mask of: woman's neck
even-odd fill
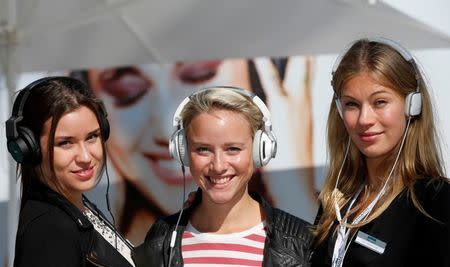
[[[84,211],[84,206],[81,192],[71,192],[73,193],[63,192],[65,191],[64,188],[57,188],[55,185],[51,184],[46,185],[49,186],[53,191],[57,192],[63,196],[71,203],[75,206],[81,211]]]
[[[368,187],[374,190],[381,189],[384,185],[387,179],[393,179],[389,175],[392,170],[393,165],[394,161],[389,158],[385,158],[381,159],[366,159],[367,171],[367,175],[365,181]]]
[[[239,232],[246,230],[254,226],[263,221],[263,214],[258,202],[251,198],[247,191],[237,199],[231,203],[219,204],[213,202],[203,193],[202,201],[191,217],[191,223],[195,228],[201,232],[206,232],[220,234],[225,234]]]
[[[395,160],[390,157],[379,159],[366,159],[367,172],[367,176],[365,178],[365,183],[363,192],[360,196],[359,201],[361,204],[361,210],[365,209],[371,202],[381,194],[381,190],[385,187],[383,195],[394,196],[401,192],[404,186],[403,181],[398,175],[394,168],[398,168],[398,165],[394,167],[393,165]]]
[[[82,194],[80,193],[78,194],[65,195],[66,198],[81,211],[84,211],[85,208],[84,205],[82,198]]]

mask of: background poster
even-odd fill
[[[38,73],[26,73],[20,76],[18,83],[19,89],[38,78],[49,75],[71,75],[84,80],[105,103],[112,132],[108,145],[108,171],[110,179],[110,202],[116,225],[135,246],[141,243],[148,229],[157,217],[176,212],[183,201],[183,190],[180,165],[168,157],[168,141],[172,131],[172,115],[182,99],[200,88],[216,85],[229,85],[242,87],[251,90],[265,101],[271,112],[274,130],[278,138],[278,155],[267,166],[258,171],[252,179],[252,188],[261,192],[278,207],[309,221],[313,221],[317,209],[316,196],[322,185],[326,166],[326,123],[329,105],[332,100],[331,76],[330,71],[337,55],[301,56],[281,58],[232,59],[192,62],[179,62],[172,64],[148,64],[110,68]],[[445,168],[449,171],[450,116],[445,116],[449,111],[448,100],[450,96],[448,71],[450,59],[450,49],[421,50],[414,53],[423,69],[430,86],[430,92],[435,105],[437,125],[441,138]],[[6,263],[6,233],[8,195],[1,193],[0,198],[0,256],[0,265]],[[105,175],[97,188],[87,194],[108,217],[105,198],[107,180]],[[3,176],[8,177],[6,169],[8,155],[5,150],[0,156]],[[187,174],[186,192],[195,190],[195,186]],[[1,188],[8,188],[8,179],[2,179]]]
[[[183,199],[183,177],[180,164],[169,157],[168,144],[174,129],[172,125],[172,117],[177,107],[182,100],[198,89],[216,85],[237,86],[251,91],[260,97],[267,105],[271,112],[274,131],[278,138],[278,155],[265,167],[256,171],[249,187],[263,194],[271,203],[307,220],[312,221],[317,209],[313,161],[313,129],[311,85],[314,72],[314,59],[309,57],[232,59],[173,63],[161,65],[152,64],[72,71],[68,74],[86,81],[93,91],[104,101],[111,126],[111,137],[108,141],[109,173],[114,185],[111,191],[115,219],[120,231],[136,245],[142,242],[149,227],[157,217],[173,213],[180,209]],[[194,191],[197,186],[187,170],[186,177],[186,192]],[[95,194],[96,202],[102,202],[103,194]]]

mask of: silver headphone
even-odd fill
[[[408,117],[412,117],[417,116],[421,114],[422,103],[422,99],[421,94],[419,90],[420,84],[420,72],[418,68],[417,64],[413,56],[404,48],[399,44],[393,40],[382,37],[366,38],[370,42],[377,42],[388,46],[392,48],[398,52],[401,56],[413,66],[415,73],[415,77],[417,81],[417,86],[415,91],[408,94],[405,99],[405,115]],[[334,92],[334,98],[337,110],[341,118],[343,118],[343,109],[342,104],[337,94],[335,89],[334,78],[335,73],[339,66],[348,49],[338,57],[335,62],[332,69],[332,77],[331,84],[333,88]],[[348,47],[350,47],[356,42],[354,42]]]
[[[267,107],[261,99],[252,93],[241,88],[228,86],[218,86],[216,87],[210,87],[202,89],[192,94],[184,99],[177,108],[174,114],[172,124],[174,128],[174,132],[170,138],[169,149],[170,155],[184,166],[189,167],[190,163],[187,151],[187,143],[185,131],[182,120],[181,114],[186,104],[190,101],[192,97],[200,93],[211,90],[224,89],[232,90],[250,99],[260,110],[263,116],[263,127],[255,133],[253,141],[253,160],[255,167],[261,167],[266,165],[270,160],[276,156],[277,148],[277,140],[272,128],[270,113]]]

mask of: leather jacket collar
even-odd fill
[[[46,185],[42,183],[38,182],[33,182],[27,192],[27,199],[32,200],[36,200],[46,202],[53,205],[58,207],[66,212],[77,224],[80,230],[85,230],[90,229],[93,227],[90,221],[83,214],[79,209],[63,196],[57,192],[53,190]]]

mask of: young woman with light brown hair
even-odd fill
[[[334,64],[332,81],[334,96],[328,118],[328,129],[329,168],[324,187],[320,194],[321,207],[316,222],[316,250],[311,262],[314,266],[450,266],[450,230],[450,187],[443,168],[443,162],[435,125],[431,100],[423,75],[410,53],[392,40],[382,38],[357,40]]]

